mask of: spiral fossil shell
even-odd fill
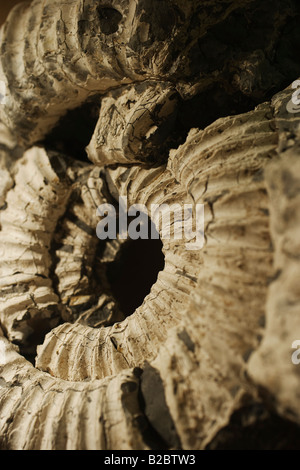
[[[101,11],[88,34],[87,22],[95,17],[95,2],[66,1],[59,9],[56,1],[34,1],[31,9],[25,4],[14,11],[2,31],[1,67],[6,80],[11,80],[10,72],[17,85],[8,88],[8,105],[1,109],[0,143],[0,449],[205,449],[239,409],[270,397],[277,414],[298,424],[300,422],[296,396],[300,376],[287,356],[299,328],[299,116],[288,113],[286,106],[292,94],[291,86],[251,111],[215,120],[203,129],[192,129],[183,144],[171,150],[167,161],[158,157],[163,135],[169,136],[169,126],[175,117],[181,87],[173,84],[181,68],[174,72],[169,68],[169,54],[176,52],[176,27],[174,27],[175,52],[165,38],[151,36],[142,20],[143,3],[112,0],[112,22],[108,26]],[[119,197],[127,197],[128,205],[142,204],[148,211],[153,204],[204,204],[205,244],[200,250],[187,250],[185,239],[164,238],[162,227],[158,226],[165,263],[144,302],[127,318],[115,299],[106,277],[105,264],[117,258],[123,243],[120,237],[107,243],[103,251],[95,234],[98,220],[97,207],[105,202],[115,205]],[[65,112],[65,108],[77,107],[91,96],[101,94],[100,117],[87,151],[91,162],[80,162],[48,149],[39,141]],[[24,24],[29,32],[23,50],[14,48]],[[217,23],[236,7],[225,1]],[[135,50],[132,38],[138,29],[143,50]],[[35,108],[39,100],[48,100],[47,112]],[[189,2],[185,13],[189,19],[195,11]],[[31,103],[25,117],[21,111],[30,97]],[[38,347],[34,365],[27,360]],[[205,33],[208,23],[197,30],[199,37]],[[129,55],[124,43],[132,44],[133,52]],[[157,48],[157,53],[149,64],[149,55]],[[53,51],[59,49],[59,60],[55,60]],[[48,333],[34,342],[34,335]],[[71,59],[68,50],[79,52]],[[192,83],[183,86],[192,93]],[[19,145],[31,148],[21,152]],[[116,55],[109,48],[114,43]],[[100,9],[108,6],[100,1]]]
[[[166,202],[170,198],[194,197],[197,202],[203,202],[206,207],[206,244],[202,251],[192,256],[176,242],[165,244],[165,267],[145,302],[131,317],[110,327],[97,329],[77,323],[60,325],[49,333],[43,345],[39,346],[36,366],[39,372],[27,363],[26,367],[49,382],[49,371],[56,386],[63,380],[77,383],[83,394],[95,383],[106,383],[109,377],[125,377],[136,367],[142,367],[146,359],[166,382],[166,399],[170,407],[172,416],[176,416],[177,432],[183,447],[189,447],[192,439],[184,424],[190,412],[205,435],[218,416],[226,417],[245,387],[238,371],[245,369],[248,350],[259,347],[257,336],[261,332],[260,319],[264,314],[269,279],[273,274],[271,242],[269,231],[269,202],[263,169],[276,154],[278,137],[269,115],[271,108],[267,103],[245,115],[219,120],[203,131],[193,131],[185,144],[171,155],[167,168],[144,169],[137,166],[129,168],[106,169],[103,175],[112,193],[116,192],[140,203]],[[199,406],[203,407],[206,399],[211,399],[212,393],[223,407],[212,409],[201,424]],[[189,376],[188,385],[180,385],[175,397],[168,383],[175,379],[179,369]],[[175,398],[188,386],[191,401],[182,417]],[[209,396],[192,386],[194,376],[213,383]],[[45,404],[50,441],[52,432],[57,435],[56,421]],[[221,348],[229,347],[230,355],[222,366],[221,357],[217,360]],[[30,387],[32,404],[26,404],[33,413],[36,387]],[[180,346],[178,351],[174,351],[171,339],[177,333]],[[12,440],[10,446],[27,448],[26,442]],[[223,317],[227,318],[227,328],[217,328]],[[189,308],[184,309],[192,292],[194,299]],[[40,393],[47,393],[43,384],[37,393],[41,404]],[[33,148],[32,152],[46,154],[43,150]],[[84,419],[80,411],[76,411],[77,419]],[[30,446],[46,446],[51,444],[33,444],[33,439]],[[164,305],[172,306],[166,315]],[[220,289],[229,294],[219,296]],[[93,448],[92,442],[83,444]],[[236,287],[230,291],[230,282]],[[223,385],[220,390],[215,381]],[[201,394],[201,404],[196,404]],[[199,334],[202,339],[199,347]]]
[[[29,4],[24,2],[13,10],[2,30],[0,79],[6,83],[8,97],[6,106],[1,109],[1,119],[10,129],[18,129],[17,135],[20,141],[28,146],[42,139],[49,130],[67,110],[77,107],[93,95],[106,93],[115,88],[129,84],[153,79],[157,82],[169,82],[171,78],[176,79],[176,71],[170,72],[170,68],[174,66],[174,57],[182,54],[182,42],[177,42],[187,30],[197,4],[190,4],[185,7],[186,23],[179,19],[177,10],[165,1],[160,3],[160,7],[153,16],[152,6],[148,7],[147,3],[130,0],[112,0],[108,9],[107,2],[69,0],[62,5],[59,1],[48,0],[44,2],[36,0]],[[150,32],[149,24],[143,20],[145,9],[149,17],[148,22],[156,19],[161,22],[168,14],[170,25],[163,30]],[[221,19],[233,7],[225,2],[224,9],[219,14]],[[22,47],[18,47],[22,31],[28,31]],[[170,48],[168,35],[172,32],[175,48]],[[42,102],[47,108],[47,112],[43,111]],[[23,110],[25,105],[27,110],[25,116]],[[180,1],[177,8],[183,8]]]

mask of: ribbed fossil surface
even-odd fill
[[[295,19],[299,13],[296,2],[269,2],[243,1],[187,2],[114,0],[110,2],[35,0],[31,6],[25,3],[13,10],[1,31],[1,78],[8,91],[0,108],[0,449],[116,449],[129,450],[222,448],[257,426],[283,427],[300,439],[298,395],[300,370],[291,360],[292,343],[300,338],[299,299],[300,115],[286,110],[294,91],[290,84],[300,72],[296,57],[285,60],[285,48],[291,39],[297,40]],[[104,241],[97,238],[98,207],[107,203],[117,208],[119,198],[150,212],[153,206],[204,206],[204,245],[191,250],[185,238],[167,237],[163,226],[153,219],[151,223],[159,236],[164,260],[149,292],[129,314],[118,298],[111,279],[128,244],[119,231],[113,240]],[[62,115],[89,102],[98,107],[99,119],[91,130],[85,161],[76,159],[71,150],[55,142],[56,130],[63,126]],[[250,29],[260,28],[259,15],[267,21],[265,36],[250,49],[242,31],[240,44],[236,46],[234,26],[245,21]],[[205,99],[223,85],[219,106],[206,120],[197,116],[206,112]],[[268,446],[280,449],[282,436],[271,436]],[[176,216],[170,220],[171,234],[177,231]],[[138,296],[138,285],[129,297]]]

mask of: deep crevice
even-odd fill
[[[144,299],[150,292],[152,285],[156,282],[158,274],[164,267],[164,256],[162,252],[162,244],[161,240],[149,239],[147,240],[140,239],[136,240],[129,240],[121,247],[119,255],[115,261],[107,265],[107,279],[112,293],[122,312],[126,317],[132,314],[142,304]]]
[[[147,417],[146,412],[146,405],[144,397],[141,388],[141,377],[143,373],[143,369],[139,368],[135,368],[133,372],[135,376],[139,378],[138,399],[139,407],[142,414],[139,419],[137,423],[140,431],[142,435],[144,442],[153,450],[167,450],[170,448],[164,439],[160,435],[152,425]]]
[[[91,162],[88,158],[85,148],[89,144],[99,117],[100,107],[100,101],[99,97],[95,96],[90,100],[81,106],[72,110],[67,112],[65,116],[63,116],[52,130],[46,137],[43,142],[43,145],[50,150],[56,151],[77,160],[91,164]]]
[[[300,450],[300,426],[288,420],[283,418],[266,408],[264,404],[260,403],[254,403],[238,410],[233,413],[227,426],[220,430],[210,443],[207,445],[206,450]]]
[[[148,428],[151,432],[150,437],[155,436],[157,444],[158,443],[165,446],[164,449],[174,449],[181,450],[181,444],[172,415],[166,401],[165,392],[165,385],[158,370],[153,367],[146,361],[143,366],[143,369],[140,378],[140,390],[139,397],[141,408],[148,424]]]
[[[109,7],[98,6],[97,11],[100,23],[101,32],[106,35],[110,35],[117,32],[119,27],[119,23],[121,22],[122,18],[122,14],[117,10],[113,8]]]

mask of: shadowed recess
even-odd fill
[[[206,448],[206,450],[300,450],[300,427],[295,423],[293,423],[275,414],[261,403],[255,403],[244,407],[234,412],[228,424],[218,432],[212,441]]]
[[[82,106],[68,112],[65,116],[61,118],[56,127],[48,134],[43,143],[46,148],[50,150],[57,151],[80,161],[91,163],[88,159],[85,149],[92,137],[99,115],[100,107],[99,100],[94,97],[92,102],[87,102]]]
[[[128,240],[122,247],[118,259],[114,262],[109,264],[107,268],[107,278],[111,288],[114,297],[119,304],[121,310],[125,316],[131,315],[142,304],[144,299],[150,292],[152,285],[156,282],[158,274],[164,267],[164,256],[162,252],[162,241],[157,239],[151,240],[137,239],[139,240]]]
[[[122,17],[121,13],[117,10],[113,8],[107,7],[98,7],[97,11],[100,22],[100,27],[103,34],[108,35],[112,34],[118,31],[119,24],[122,19]]]

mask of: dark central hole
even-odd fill
[[[144,299],[149,293],[153,284],[156,282],[158,274],[164,267],[164,256],[162,252],[162,243],[160,239],[147,240],[140,239],[136,240],[129,240],[122,246],[117,260],[107,266],[107,278],[110,284],[111,290],[115,299],[119,304],[121,310],[125,316],[131,315],[142,304]]]
[[[119,23],[121,22],[122,18],[122,17],[121,13],[117,10],[113,8],[105,7],[100,7],[97,9],[100,22],[100,27],[103,34],[108,35],[112,34],[118,31]]]

